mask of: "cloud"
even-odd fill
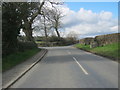
[[[62,23],[62,29],[60,30],[61,34],[61,36],[67,36],[69,33],[74,32],[78,34],[77,36],[80,36],[80,38],[99,35],[105,34],[116,33],[118,32],[118,20],[112,17],[113,13],[108,11],[102,11],[98,13],[94,12],[91,10],[87,10],[83,8],[80,8],[80,10],[76,12],[72,10],[66,6],[61,5],[56,8],[59,8],[63,13],[63,15],[66,15],[61,19]],[[32,36],[40,35],[41,31],[40,33],[36,32],[32,33],[35,34]],[[37,22],[38,24],[40,23],[38,22]],[[24,34],[23,32],[22,34]]]
[[[66,11],[66,15],[63,19],[62,21],[64,28],[63,26],[64,30],[64,34],[66,34],[66,35],[70,33],[71,32],[75,32],[79,35],[86,37],[87,36],[92,36],[104,34],[115,33],[119,32],[118,31],[118,20],[113,18],[112,17],[112,12],[104,11],[102,11],[98,13],[96,13],[91,10],[87,10],[83,8],[79,8],[81,9],[77,12],[71,10],[67,7],[63,7],[65,8],[64,11],[65,13]]]

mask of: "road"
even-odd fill
[[[57,47],[53,48],[51,47],[47,48],[48,50],[48,51],[47,55],[43,58],[41,62],[40,62],[35,66],[26,74],[18,81],[10,88],[118,88],[118,63],[108,59],[92,54],[75,48],[71,46],[66,46],[68,47]]]

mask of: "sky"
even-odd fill
[[[97,13],[103,10],[105,11],[109,11],[113,13],[113,17],[117,17],[118,13],[118,3],[116,2],[65,2],[65,6],[66,4],[68,8],[69,7],[71,10],[75,11],[79,11],[80,8],[83,8],[88,10],[92,10],[92,11]]]
[[[57,6],[57,8],[58,8],[62,11],[65,16],[61,19],[62,24],[62,28],[59,29],[60,33],[62,37],[65,37],[72,33],[73,34],[77,34],[75,35],[79,38],[94,37],[98,35],[101,35],[114,33],[118,33],[118,2],[65,2],[64,5],[60,6]],[[41,32],[33,32],[34,36],[41,35]]]
[[[63,19],[63,29],[64,29],[62,33],[61,31],[61,35],[63,32],[63,36],[67,36],[68,34],[72,32],[76,33],[79,37],[79,38],[92,37],[96,36],[97,35],[109,34],[113,33],[117,33],[118,31],[118,3],[116,2],[66,2],[64,3],[63,12],[64,12],[66,16]]]

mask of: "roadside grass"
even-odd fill
[[[79,44],[75,44],[75,47],[86,50],[90,50],[90,48],[91,50],[90,45]]]
[[[114,44],[109,44],[101,47],[91,48],[90,49],[90,45],[76,44],[75,47],[88,51],[93,53],[107,57],[115,60],[120,60],[120,53],[118,53],[120,50],[118,47],[120,46],[120,43],[112,43]]]
[[[2,72],[3,72],[21,63],[31,57],[38,53],[41,49],[35,48],[36,49],[27,50],[23,52],[18,52],[7,56],[3,58],[2,59]]]

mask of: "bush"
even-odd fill
[[[50,42],[61,41],[59,40],[61,39],[56,36],[52,36],[48,38],[48,41]]]
[[[37,48],[37,44],[30,41],[26,41],[28,42],[18,42],[18,51],[23,51],[29,49]]]
[[[60,38],[56,36],[47,37],[46,41],[45,39],[42,40],[42,41],[40,41],[40,43],[39,43],[39,39],[36,40],[36,42],[38,44],[38,46],[67,46],[67,45],[71,45],[74,44],[78,42],[78,40],[76,40],[76,38],[73,37],[67,37],[67,38],[60,37]],[[45,38],[45,37],[44,38]],[[41,40],[41,39],[40,40]]]

